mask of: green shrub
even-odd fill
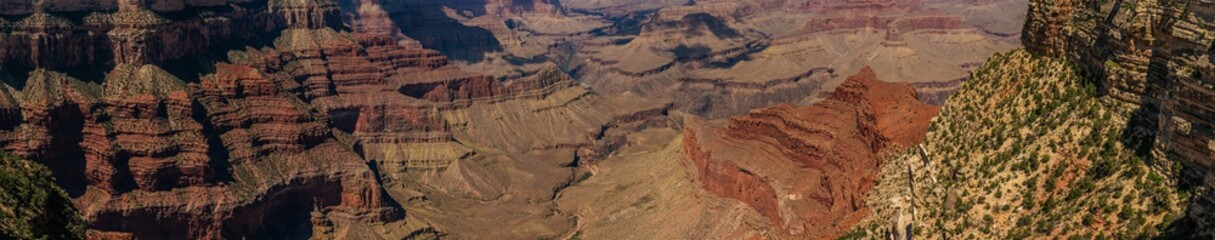
[[[83,239],[85,227],[82,219],[70,199],[64,191],[54,184],[54,178],[46,167],[31,161],[19,159],[0,151],[0,205],[0,209],[7,209],[0,212],[0,239]]]
[[[1135,210],[1132,206],[1128,204],[1129,205],[1123,205],[1120,212],[1118,214],[1119,218],[1125,220],[1131,219],[1131,218],[1135,216]]]

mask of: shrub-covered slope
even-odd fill
[[[857,229],[852,236],[868,235],[874,237],[879,233],[894,233],[911,223],[911,233],[923,237],[942,235],[970,239],[1065,238],[1076,239],[1103,239],[1161,235],[1173,230],[1168,226],[1183,216],[1188,193],[1178,188],[1169,171],[1151,167],[1119,141],[1127,119],[1107,106],[1111,101],[1098,95],[1096,88],[1074,65],[1065,60],[1034,55],[1023,50],[995,56],[974,74],[956,95],[950,98],[931,126],[922,155],[918,151],[908,152],[885,166],[878,187],[869,197],[876,213],[865,227]],[[908,184],[908,177],[914,177],[914,184]]]
[[[0,152],[0,239],[84,239],[84,223],[71,201],[64,191],[55,185],[51,173],[45,166]]]

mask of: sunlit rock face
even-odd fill
[[[836,237],[866,215],[865,196],[872,187],[882,163],[881,154],[886,151],[900,149],[922,141],[929,122],[940,108],[920,103],[910,85],[881,82],[872,70],[865,68],[858,74],[850,77],[824,101],[805,107],[786,105],[754,110],[749,114],[733,117],[726,123],[716,123],[695,119],[686,123],[683,137],[684,151],[697,168],[702,186],[716,195],[743,202],[771,221],[773,228],[780,229],[779,235],[819,239]]]
[[[1099,82],[1104,93],[1121,102],[1117,110],[1130,117],[1123,143],[1136,147],[1139,155],[1161,160],[1162,166],[1180,162],[1182,181],[1189,185],[1213,186],[1212,168],[1215,164],[1215,129],[1215,105],[1209,100],[1215,97],[1215,65],[1211,64],[1212,44],[1215,40],[1211,35],[1215,5],[1204,1],[1151,2],[1099,1],[1030,1],[1030,13],[1023,40],[1028,48],[1040,54],[1064,57],[1076,62]],[[1208,219],[1211,200],[1197,199],[1191,203],[1191,217],[1205,226],[1212,226]]]

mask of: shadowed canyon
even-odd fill
[[[1036,238],[1101,239],[1124,238],[1209,239],[1215,235],[1215,64],[1215,4],[1209,1],[1083,0],[0,0],[0,235],[0,239],[1012,239]]]

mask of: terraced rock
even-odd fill
[[[750,114],[731,118],[728,124],[688,120],[682,142],[688,158],[695,164],[703,187],[716,195],[743,202],[765,217],[775,236],[820,239],[836,237],[867,214],[864,196],[872,187],[883,161],[882,153],[900,149],[921,140],[931,116],[936,114],[937,108],[920,103],[909,85],[880,82],[873,71],[866,68],[850,78],[825,100],[807,107],[781,106],[754,110]],[[896,107],[910,107],[893,111]]]

